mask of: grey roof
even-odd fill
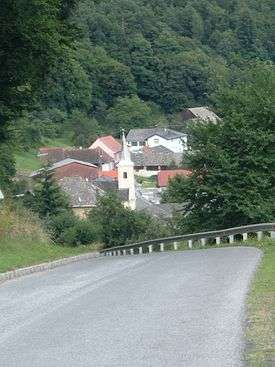
[[[221,119],[212,111],[205,106],[203,107],[199,107],[191,108],[187,109],[197,118],[206,121],[216,122]]]
[[[76,208],[86,208],[95,206],[97,202],[98,196],[102,196],[107,191],[112,191],[117,192],[118,197],[123,201],[127,201],[129,196],[129,189],[124,189],[118,190],[117,182],[113,182],[107,189],[106,187],[103,189],[97,180],[92,181],[87,181],[80,177],[67,177],[57,181],[62,190],[68,195],[71,207]]]
[[[177,164],[181,163],[182,157],[182,153],[175,153],[165,147],[160,145],[161,146],[153,147],[154,148],[145,147],[142,149],[135,152],[131,152],[131,158],[134,163],[134,166],[169,166],[173,161]]]
[[[118,183],[117,181],[112,179],[113,178],[105,177],[99,177],[92,181],[94,185],[95,185],[101,189],[105,191],[117,191],[118,189]]]
[[[151,203],[144,199],[140,197],[139,197],[136,202],[136,209],[139,211],[144,211],[150,215],[166,221],[172,218],[174,213],[181,211],[181,210],[183,206],[182,204],[172,203],[165,203],[157,204]]]
[[[157,128],[141,129],[134,129],[130,130],[127,136],[126,140],[130,142],[140,141],[144,141],[149,138],[155,135],[157,135],[164,138],[164,139],[169,140],[186,136],[184,133],[169,129],[170,128],[155,127]]]
[[[128,201],[129,195],[129,189],[118,189],[118,181],[116,180],[112,180],[111,178],[107,177],[100,177],[94,180],[93,179],[93,184],[98,187],[102,190],[106,192],[110,191],[112,192],[116,192],[119,198],[123,201]]]
[[[104,191],[89,181],[84,180],[80,177],[67,177],[58,181],[58,183],[64,192],[68,195],[71,207],[91,207],[96,205],[98,195],[103,195]]]
[[[113,160],[108,154],[98,147],[94,149],[75,149],[53,148],[40,148],[38,156],[49,162],[53,163],[64,160],[65,158],[69,158],[98,165],[111,162]]]

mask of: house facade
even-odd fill
[[[53,164],[48,170],[53,172],[53,179],[58,180],[68,177],[81,177],[82,179],[90,181],[98,177],[98,173],[99,169],[96,165],[89,163],[68,158],[60,161]],[[39,170],[32,173],[31,178],[35,178],[40,176],[43,170]]]
[[[122,146],[121,145],[113,136],[109,135],[110,136],[104,136],[99,138],[91,145],[89,149],[94,149],[98,148],[100,149],[108,155],[114,160],[116,159],[117,153],[118,153],[122,150]]]
[[[152,128],[150,129],[134,129],[130,130],[127,136],[126,140],[130,150],[133,151],[139,150],[146,146],[146,147],[153,148],[158,146],[162,146],[170,150],[175,153],[183,153],[187,148],[187,135],[183,133],[173,130],[166,128]]]

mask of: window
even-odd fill
[[[127,179],[127,172],[123,172],[123,178],[126,179]]]
[[[145,142],[144,141],[140,141],[139,144],[141,146],[145,146]]]
[[[155,144],[159,144],[159,138],[154,138],[154,140],[153,140]]]
[[[133,146],[137,146],[137,142],[132,142],[131,146],[132,145]]]

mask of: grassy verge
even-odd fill
[[[265,241],[258,246],[263,250],[264,254],[263,260],[256,274],[248,299],[248,316],[247,339],[248,343],[247,350],[247,363],[249,367],[262,367],[275,366],[275,241]]]
[[[86,246],[70,247],[60,246],[52,244],[41,242],[23,238],[19,240],[19,238],[15,240],[6,240],[0,242],[0,273],[15,269],[29,266],[45,262],[47,262],[59,259],[66,257],[78,255],[83,253],[90,252],[95,250],[95,246]]]
[[[247,320],[246,339],[247,341],[246,356],[247,367],[268,367],[275,366],[275,240],[266,239],[260,242],[251,240],[246,242],[236,242],[233,246],[251,246],[256,247],[262,250],[264,255],[261,263],[257,271],[250,290],[247,301]],[[230,246],[225,244],[219,246],[215,245],[203,247],[198,244],[194,244],[194,249],[225,247]],[[187,250],[188,248],[186,241],[179,244],[179,250]]]
[[[15,269],[33,265],[44,262],[47,262],[96,250],[96,245],[72,247],[55,245],[51,242],[49,237],[45,230],[41,221],[35,214],[20,206],[14,206],[6,204],[0,208],[0,272],[3,272]]]

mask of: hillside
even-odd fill
[[[39,93],[34,111],[25,114],[15,125],[20,144],[28,148],[30,136],[33,144],[39,145],[43,136],[51,138],[60,137],[65,131],[73,133],[72,144],[86,146],[95,135],[106,132],[118,135],[121,128],[142,127],[168,123],[172,126],[178,126],[176,114],[184,108],[199,105],[215,105],[215,93],[224,86],[244,77],[247,67],[257,60],[275,60],[275,3],[270,0],[229,0],[225,1],[213,0],[194,1],[158,0],[103,0],[99,1],[81,0],[73,8],[68,19],[69,27],[74,30],[74,42],[58,59],[58,61],[48,74]]]

